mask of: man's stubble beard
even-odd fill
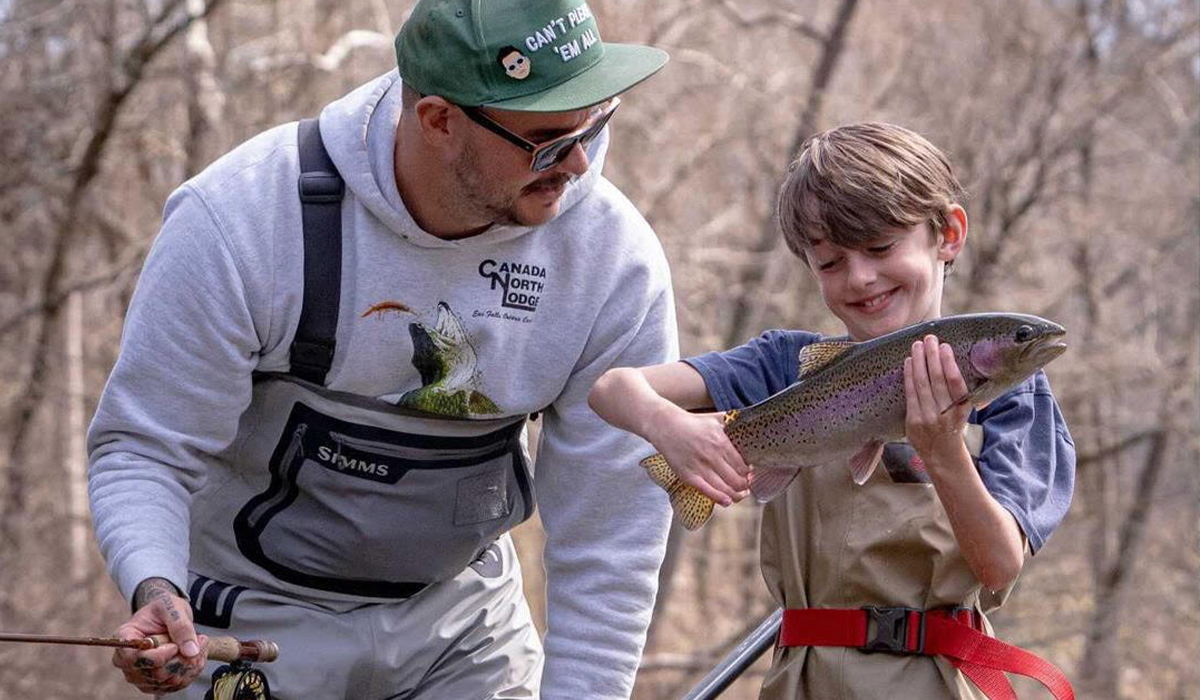
[[[464,215],[471,219],[477,220],[482,219],[493,225],[525,225],[519,219],[515,210],[517,195],[508,195],[492,190],[481,176],[479,167],[481,160],[478,150],[468,141],[452,165]]]
[[[452,166],[465,216],[475,220],[484,220],[494,225],[534,226],[545,222],[522,220],[517,208],[517,202],[527,189],[539,183],[551,183],[565,185],[575,178],[563,173],[537,181],[514,193],[501,191],[480,176],[481,157],[479,151],[472,143],[467,142]]]

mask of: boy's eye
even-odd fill
[[[832,269],[837,263],[840,259],[834,259],[827,261],[818,263],[818,270],[823,271],[827,271]]]
[[[894,242],[889,242],[889,243],[873,246],[868,247],[868,252],[875,254],[880,254],[888,252],[894,245]]]

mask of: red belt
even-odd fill
[[[970,609],[936,610],[925,611],[911,608],[870,606],[860,609],[785,609],[779,639],[779,646],[830,646],[858,648],[862,651],[912,655],[944,655],[991,700],[1017,700],[1016,694],[1004,671],[1026,676],[1039,681],[1059,700],[1074,700],[1074,692],[1065,675],[1054,665],[1023,649],[1000,641],[983,633],[981,618]]]

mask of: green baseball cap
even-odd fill
[[[485,106],[508,110],[543,112],[571,111],[597,104],[632,87],[661,69],[668,59],[665,51],[648,46],[602,42],[596,21],[584,0],[420,0],[394,41],[401,80],[421,94],[439,96],[463,106]]]

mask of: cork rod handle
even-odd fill
[[[279,647],[273,642],[262,640],[239,640],[233,637],[209,636],[207,659],[225,662],[243,661],[252,662],[270,662],[278,659]],[[149,639],[153,644],[153,648],[172,642],[166,634],[150,635]]]

